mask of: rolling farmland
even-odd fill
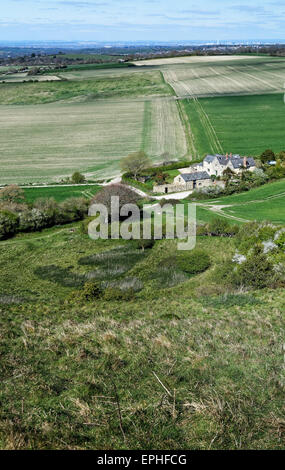
[[[218,57],[187,57],[179,58],[143,61],[138,64],[142,65],[155,66],[160,68],[166,81],[171,85],[178,97],[209,97],[223,95],[231,95],[280,93],[284,90],[285,76],[285,60],[276,58],[263,58],[255,56],[249,58],[237,56],[232,57],[224,56]]]
[[[199,158],[208,152],[219,153],[226,151],[257,155],[270,146],[277,152],[284,148],[285,109],[282,96],[285,79],[285,60],[267,57],[218,56],[214,57],[184,57],[136,62],[137,67],[107,68],[79,68],[58,74],[60,80],[51,82],[23,83],[0,83],[0,162],[1,168],[0,183],[53,182],[70,175],[73,171],[78,170],[95,179],[109,178],[119,173],[119,161],[130,152],[142,149],[155,161],[159,161],[163,153],[168,152],[172,158],[190,157]]]
[[[129,153],[143,147],[156,161],[165,150],[174,156],[184,154],[186,149],[185,138],[175,101],[166,101],[163,107],[161,101],[128,100],[124,99],[116,101],[100,100],[90,103],[78,103],[64,104],[60,103],[28,106],[1,106],[0,124],[1,166],[1,183],[18,183],[52,181],[71,175],[74,171],[78,170],[97,179],[108,178],[119,174],[119,160]],[[150,112],[153,125],[149,126],[147,119]]]
[[[121,70],[113,76],[89,79],[48,83],[0,84],[0,103],[1,184],[14,182],[21,183],[59,180],[77,170],[99,179],[112,177],[119,173],[119,161],[130,152],[143,148],[156,161],[164,151],[175,157],[180,157],[186,153],[186,140],[177,105],[171,96],[172,90],[164,81],[159,71],[132,73],[133,68],[123,70],[128,70],[127,75],[120,76]]]

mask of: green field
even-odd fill
[[[199,221],[204,222],[209,222],[215,217],[225,217],[233,223],[243,222],[253,220],[262,221],[266,220],[276,224],[280,224],[285,225],[285,180],[267,184],[244,193],[227,196],[199,203],[197,210],[197,216]],[[215,209],[219,209],[218,213]]]
[[[66,186],[35,188],[24,188],[25,198],[27,202],[32,203],[37,199],[42,198],[53,198],[57,201],[60,202],[70,197],[83,197],[89,199],[100,189],[100,186],[88,185],[84,185],[80,186],[76,186],[64,187]]]
[[[275,152],[279,152],[285,148],[285,107],[283,94],[271,94],[269,95],[243,96],[195,99],[182,101],[189,119],[194,137],[194,144],[200,156],[210,153],[224,153],[228,152],[258,156],[267,148],[272,148]]]
[[[174,249],[171,241],[158,242],[150,253],[135,254],[131,242],[117,241],[93,241],[82,235],[75,224],[75,231],[67,227],[46,230],[39,234],[28,234],[0,244],[1,274],[0,290],[1,312],[1,377],[0,448],[5,449],[219,449],[278,449],[283,447],[279,432],[282,421],[282,378],[283,356],[282,312],[285,306],[284,289],[244,293],[227,293],[214,282],[211,269],[191,279],[171,277],[168,267],[166,275],[163,269]],[[111,270],[125,271],[121,277],[145,286],[131,302],[99,300],[79,305],[68,302],[81,279],[100,268],[103,262],[107,266],[104,275],[112,282]],[[234,253],[233,240],[220,238],[200,238],[197,245],[211,253],[213,266],[223,258]],[[122,428],[119,421],[115,390],[121,407]],[[157,377],[170,392],[165,392]]]

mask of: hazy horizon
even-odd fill
[[[0,27],[0,41],[24,41],[101,42],[113,42],[150,41],[155,42],[210,41],[283,41],[285,36],[284,29],[285,7],[284,0],[252,0],[248,6],[248,0],[203,0],[198,4],[192,1],[184,0],[177,0],[174,5],[170,0],[96,0],[6,0],[1,12]]]

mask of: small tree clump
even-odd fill
[[[149,157],[142,151],[138,151],[130,154],[126,157],[122,159],[120,164],[121,168],[124,173],[131,173],[136,180],[137,178],[139,173],[144,169],[150,166],[152,162],[151,161]]]
[[[75,184],[80,184],[85,182],[86,180],[85,181],[85,176],[79,172],[78,171],[74,173],[73,174],[71,178],[71,182]]]
[[[260,156],[260,159],[264,165],[266,163],[269,161],[274,161],[275,159],[275,153],[270,149],[266,149]]]
[[[18,215],[12,212],[5,210],[1,211],[0,212],[0,240],[3,239],[8,238],[14,235],[17,231],[19,224],[19,219]]]

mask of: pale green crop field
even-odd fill
[[[121,101],[116,103],[108,102],[99,102],[79,104],[51,104],[28,106],[1,106],[0,109],[1,183],[19,183],[56,180],[69,175],[76,170],[93,175],[99,179],[104,176],[110,177],[117,173],[119,160],[128,153],[141,147],[144,112],[144,102]]]
[[[150,101],[121,99],[116,101],[102,100],[86,103],[76,103],[64,104],[60,103],[23,106],[0,106],[0,168],[0,184],[38,182],[59,180],[78,170],[90,177],[97,179],[109,178],[119,173],[119,161],[130,152],[143,148],[154,160],[158,160],[162,153],[168,151],[174,156],[185,154],[186,148],[185,137],[175,101]],[[149,113],[151,114],[152,126],[148,122]]]

